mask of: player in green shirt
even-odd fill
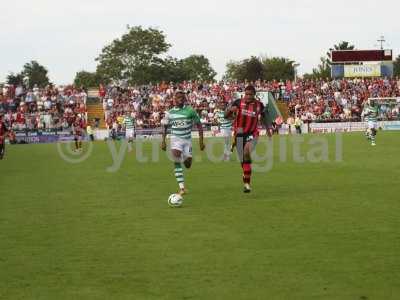
[[[371,145],[374,146],[376,145],[376,136],[378,127],[377,123],[378,113],[378,106],[374,100],[370,99],[368,99],[368,100],[364,107],[362,114],[363,119],[367,121],[368,125],[366,133],[367,138],[371,141]]]
[[[133,116],[131,111],[129,110],[125,115],[123,120],[123,124],[125,128],[125,136],[128,141],[128,142],[132,143],[135,136],[135,120]]]
[[[230,159],[231,152],[232,130],[232,120],[225,118],[225,104],[221,103],[218,108],[215,112],[215,116],[219,126],[220,132],[224,138],[224,161],[229,161]]]
[[[185,167],[189,169],[192,164],[192,139],[191,134],[193,125],[197,126],[199,133],[199,140],[200,150],[203,151],[205,147],[203,136],[203,129],[198,115],[192,107],[185,105],[186,99],[185,93],[181,91],[177,91],[173,99],[174,107],[167,112],[162,122],[163,126],[162,143],[161,147],[163,151],[166,151],[166,142],[167,128],[171,127],[171,151],[174,162],[174,170],[176,179],[178,183],[181,195],[185,194],[185,189],[182,162],[183,160]]]

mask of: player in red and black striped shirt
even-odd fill
[[[84,125],[84,120],[82,119],[80,115],[78,115],[75,120],[73,124],[73,130],[75,143],[75,147],[76,147],[75,151],[81,151],[82,149],[82,142],[85,124]]]
[[[259,135],[258,125],[261,120],[264,121],[265,112],[265,108],[262,102],[256,99],[256,91],[254,86],[250,85],[245,88],[245,94],[243,98],[235,101],[226,112],[225,115],[228,119],[235,115],[234,126],[234,139],[233,147],[236,146],[241,162],[243,173],[244,192],[248,194],[251,190],[250,185],[252,168],[251,167],[251,153],[254,149]]]
[[[0,160],[3,159],[5,152],[5,139],[9,131],[5,124],[3,120],[3,116],[4,115],[0,114]]]

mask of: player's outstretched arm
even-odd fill
[[[200,149],[202,152],[205,148],[204,140],[203,127],[201,123],[197,123],[197,127],[199,134],[199,143]]]
[[[167,113],[163,120],[161,120],[162,132],[162,138],[161,149],[164,151],[166,151],[166,139],[168,126],[169,122],[168,115]]]
[[[167,127],[166,125],[162,125],[162,136],[161,149],[164,151],[166,151],[166,139],[167,131]]]
[[[238,99],[236,100],[228,106],[225,112],[224,117],[227,119],[233,119],[235,116],[237,112],[238,108],[240,104],[240,99]]]
[[[4,141],[6,137],[11,133],[11,129],[6,126],[4,126],[4,135],[2,137]]]
[[[237,111],[237,107],[235,106],[229,106],[225,112],[224,117],[227,119],[232,119]]]
[[[365,121],[367,116],[368,116],[372,113],[366,109],[364,109],[361,114],[361,120],[364,120]]]

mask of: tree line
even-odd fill
[[[170,46],[163,31],[153,28],[143,28],[139,26],[132,27],[128,26],[127,32],[104,47],[95,59],[97,63],[96,71],[92,72],[83,70],[77,73],[74,80],[74,86],[94,87],[100,84],[127,82],[129,84],[142,84],[163,82],[181,82],[187,80],[214,81],[216,74],[207,57],[201,54],[194,54],[182,59],[175,58],[167,55]],[[282,57],[252,56],[245,59],[237,61],[230,60],[227,64],[223,79],[228,80],[248,81],[261,80],[294,80],[296,64],[293,59]],[[31,88],[35,85],[43,87],[50,83],[47,69],[35,60],[25,64],[21,72],[8,74],[7,83],[16,85],[23,84]],[[309,73],[302,76],[306,78],[331,78],[331,65],[330,50],[352,50],[356,47],[345,40],[331,47],[325,55],[320,58],[320,64]],[[400,54],[394,62],[394,76],[400,76]]]

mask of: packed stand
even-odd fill
[[[78,89],[71,86],[61,87],[57,87],[50,85],[43,89],[41,89],[36,86],[31,89],[26,89],[22,86],[4,85],[0,90],[0,114],[3,114],[7,126],[14,131],[56,131],[69,130],[72,126],[77,116],[81,116],[82,120],[86,118],[86,104],[87,94],[84,89]]]
[[[192,82],[188,81],[176,85],[172,83],[168,84],[164,83],[156,85],[150,85],[138,87],[100,86],[99,92],[105,113],[105,118],[108,128],[119,130],[123,127],[123,119],[125,114],[131,114],[135,119],[137,129],[144,129],[157,128],[161,126],[161,120],[165,112],[172,107],[172,101],[174,93],[177,89],[185,91],[187,95],[188,104],[192,106],[199,114],[202,124],[207,128],[217,124],[216,113],[218,109],[225,109],[226,104],[233,99],[236,92],[240,92],[244,90],[246,83],[207,82]],[[267,85],[260,81],[255,83],[257,90],[262,91],[267,91]]]
[[[400,81],[398,78],[394,79],[376,78],[378,79],[353,79],[331,80],[300,80],[294,83],[290,81],[284,82],[279,82],[275,81],[269,84],[269,90],[274,93],[275,97],[287,102],[290,114],[294,116],[299,116],[303,121],[310,122],[331,122],[354,121],[360,121],[364,102],[369,98],[394,98],[398,101],[391,101],[390,104],[380,105],[380,112],[379,119],[384,120],[399,120],[400,86]]]
[[[271,91],[276,99],[282,100],[287,103],[290,115],[299,117],[305,122],[324,122],[359,121],[364,103],[369,97],[389,97],[398,99],[397,103],[400,103],[400,79],[344,79],[342,80],[300,80],[296,82],[288,81],[274,81],[268,82],[258,81],[253,83],[258,91]],[[246,83],[230,83],[221,81],[217,83],[201,83],[188,81],[178,85],[168,84],[151,85],[139,87],[121,87],[113,86],[100,88],[100,95],[102,99],[106,122],[110,128],[121,129],[124,115],[128,113],[135,118],[137,128],[142,129],[159,127],[164,112],[172,107],[172,99],[175,89],[186,91],[189,104],[198,112],[202,123],[206,126],[217,125],[215,113],[217,109],[221,109],[234,98],[235,93],[243,91]],[[399,119],[399,105],[380,105],[380,118],[387,120]]]

